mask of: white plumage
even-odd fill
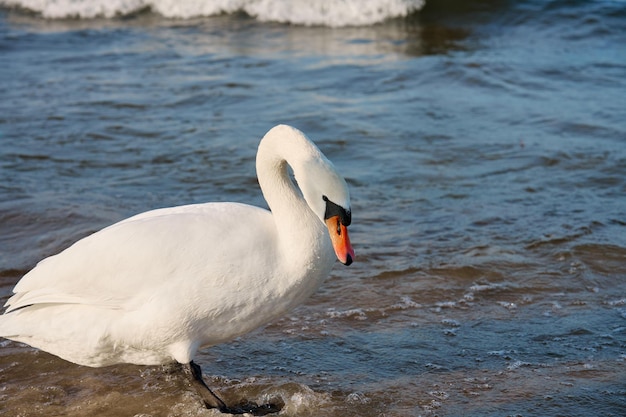
[[[199,348],[228,341],[274,319],[300,303],[314,292],[330,272],[336,256],[348,265],[354,256],[346,230],[350,217],[350,203],[346,183],[333,166],[307,137],[296,129],[281,124],[269,131],[260,143],[257,158],[257,172],[261,188],[271,211],[239,203],[208,203],[153,210],[116,223],[79,241],[59,254],[43,260],[16,285],[5,314],[0,316],[0,336],[29,344],[75,363],[90,366],[104,366],[118,363],[159,364],[170,362],[190,363]],[[287,163],[292,167],[298,186],[289,179]]]

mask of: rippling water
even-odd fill
[[[0,297],[4,303],[18,279],[39,261],[98,229],[133,214],[157,207],[207,201],[240,201],[264,206],[255,178],[254,160],[258,139],[275,123],[292,123],[312,137],[346,177],[353,193],[352,239],[358,259],[348,268],[338,265],[320,292],[290,315],[240,340],[204,351],[198,359],[212,386],[229,400],[281,398],[287,403],[281,415],[348,416],[590,416],[622,416],[626,409],[626,41],[626,5],[620,1],[491,1],[432,1],[409,17],[372,26],[349,28],[305,27],[263,22],[238,14],[173,21],[147,11],[107,20],[47,20],[24,10],[0,9]],[[0,416],[194,416],[219,414],[202,408],[173,369],[129,365],[95,369],[76,366],[24,345],[0,340]]]

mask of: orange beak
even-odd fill
[[[328,228],[332,244],[338,260],[345,265],[350,265],[353,261],[355,256],[353,248],[352,248],[348,234],[347,227],[341,223],[339,216],[334,216],[327,219],[325,222]]]

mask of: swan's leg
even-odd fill
[[[217,408],[221,410],[227,408],[225,403],[216,395],[212,391],[203,380],[202,375],[201,367],[192,361],[187,364],[183,365],[183,369],[190,381],[192,385],[200,395],[207,408]]]
[[[204,403],[207,408],[218,408],[222,413],[239,414],[249,413],[255,416],[263,416],[267,414],[280,412],[284,404],[265,404],[260,406],[255,403],[249,403],[234,407],[229,407],[207,386],[202,377],[201,367],[192,361],[182,366],[192,385],[200,395]]]

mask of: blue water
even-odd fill
[[[348,268],[338,265],[319,293],[289,316],[237,341],[210,349],[198,358],[212,387],[230,400],[282,397],[286,404],[282,415],[349,416],[504,416],[622,416],[626,403],[626,4],[615,1],[449,1],[432,1],[407,17],[363,27],[311,27],[265,22],[240,13],[180,20],[145,11],[114,18],[49,20],[24,9],[0,9],[0,296],[4,302],[21,276],[41,260],[102,227],[147,209],[205,201],[239,201],[264,206],[254,171],[255,148],[263,134],[276,123],[294,124],[314,140],[348,180],[354,205],[351,237],[358,259]],[[2,340],[0,344],[0,416],[81,415],[211,415],[175,376],[166,370],[128,365],[101,369],[79,367],[23,345]]]

